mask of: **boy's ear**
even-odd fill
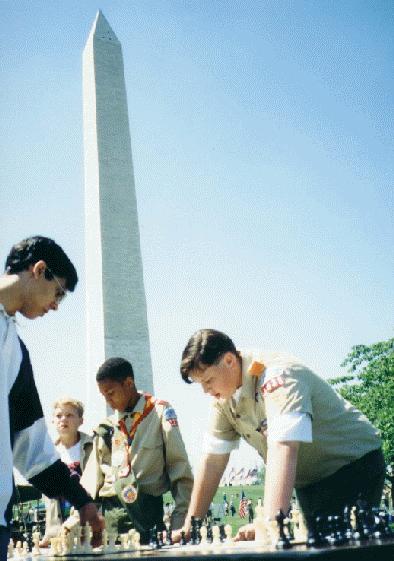
[[[224,363],[227,367],[231,367],[235,364],[236,360],[236,358],[234,354],[230,352],[226,352],[223,358],[224,359]]]
[[[42,260],[38,260],[34,265],[31,265],[29,269],[30,269],[32,273],[35,278],[38,278],[44,274],[47,267],[46,263]]]

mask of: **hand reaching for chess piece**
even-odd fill
[[[92,538],[91,543],[92,547],[99,547],[102,543],[102,532],[105,527],[105,521],[103,517],[98,513],[96,505],[93,503],[88,503],[79,509],[80,519],[81,525],[84,525],[85,523],[89,523],[92,529]]]
[[[255,538],[255,529],[254,524],[246,524],[248,525],[241,526],[238,531],[234,539],[234,541],[253,541]]]

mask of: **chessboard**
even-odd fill
[[[165,529],[152,528],[148,545],[140,545],[140,535],[134,530],[120,536],[110,535],[104,529],[103,536],[103,545],[99,548],[93,549],[90,545],[92,534],[89,526],[78,526],[71,531],[51,540],[51,548],[44,550],[39,547],[39,532],[33,533],[31,543],[15,544],[11,540],[8,552],[8,559],[18,561],[47,561],[51,559],[59,561],[59,557],[76,561],[87,561],[98,557],[101,560],[113,561],[125,559],[132,561],[144,558],[148,561],[157,561],[164,559],[171,561],[187,558],[191,561],[210,561],[214,558],[224,561],[256,561],[261,559],[267,561],[314,559],[321,561],[394,561],[394,532],[391,515],[383,510],[377,509],[367,509],[362,504],[352,508],[346,508],[342,516],[317,516],[307,533],[303,533],[299,518],[295,516],[291,522],[280,511],[274,521],[264,522],[263,518],[255,520],[255,541],[235,541],[232,536],[232,529],[230,525],[212,526],[209,521],[193,518],[189,541],[182,531],[180,543],[173,544],[171,527]]]
[[[145,558],[150,561],[159,561],[165,559],[169,561],[175,561],[185,557],[190,561],[210,561],[214,558],[218,561],[290,561],[305,560],[328,561],[394,561],[394,539],[387,540],[371,540],[367,542],[312,548],[308,548],[304,545],[295,545],[290,549],[281,551],[265,546],[260,546],[254,542],[236,542],[210,548],[202,548],[197,545],[178,546],[180,545],[166,546],[158,550],[143,545],[139,551],[118,550],[105,552],[97,550],[85,553],[68,554],[62,555],[63,559],[71,561],[91,561],[99,557],[100,561],[116,561],[127,560],[132,561]],[[15,561],[59,561],[59,556],[53,556],[49,550],[43,554],[33,556],[31,552],[23,557],[15,556]]]

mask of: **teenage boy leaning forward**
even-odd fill
[[[159,400],[148,394],[144,394],[136,390],[132,365],[127,360],[120,358],[110,358],[100,368],[96,376],[99,390],[115,413],[103,421],[96,430],[93,441],[94,447],[80,482],[94,497],[97,493],[107,519],[108,527],[119,533],[126,532],[131,523],[141,535],[141,543],[147,543],[149,539],[149,530],[155,525],[160,529],[163,525],[163,494],[170,489],[176,505],[171,515],[172,529],[181,528],[185,518],[193,484],[192,473],[174,410],[168,402]]]
[[[64,497],[79,510],[82,523],[89,522],[93,530],[93,545],[100,544],[103,522],[91,498],[76,480],[72,478],[66,465],[62,463],[48,434],[27,348],[19,337],[16,330],[15,315],[18,312],[28,319],[36,319],[51,310],[55,311],[68,291],[73,291],[78,280],[75,268],[60,246],[51,239],[36,235],[13,246],[6,260],[6,272],[0,278],[0,424],[1,428],[0,447],[0,560],[5,559],[10,534],[9,525],[12,513],[13,483],[13,465],[17,468],[31,483],[49,497]]]
[[[361,413],[336,393],[330,385],[293,357],[278,353],[238,351],[229,337],[219,331],[205,329],[196,332],[188,342],[182,356],[181,373],[184,382],[199,382],[205,392],[214,397],[212,425],[205,444],[205,452],[195,481],[185,526],[189,530],[191,516],[204,517],[228,462],[230,452],[238,446],[240,436],[259,452],[266,464],[264,499],[264,512],[267,520],[273,520],[280,510],[287,514],[294,487],[307,523],[318,513],[322,515],[340,513],[346,505],[354,505],[358,498],[364,499],[371,505],[379,505],[386,471],[378,432]],[[240,529],[237,539],[254,539],[254,529],[251,524]]]

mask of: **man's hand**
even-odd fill
[[[248,524],[239,528],[239,529],[234,539],[234,541],[253,541],[255,538],[255,529],[253,524]]]
[[[93,503],[88,503],[79,510],[81,526],[88,522],[91,526],[93,535],[91,543],[92,547],[99,547],[102,543],[102,532],[105,526],[105,521],[103,517],[98,513],[96,505]]]

